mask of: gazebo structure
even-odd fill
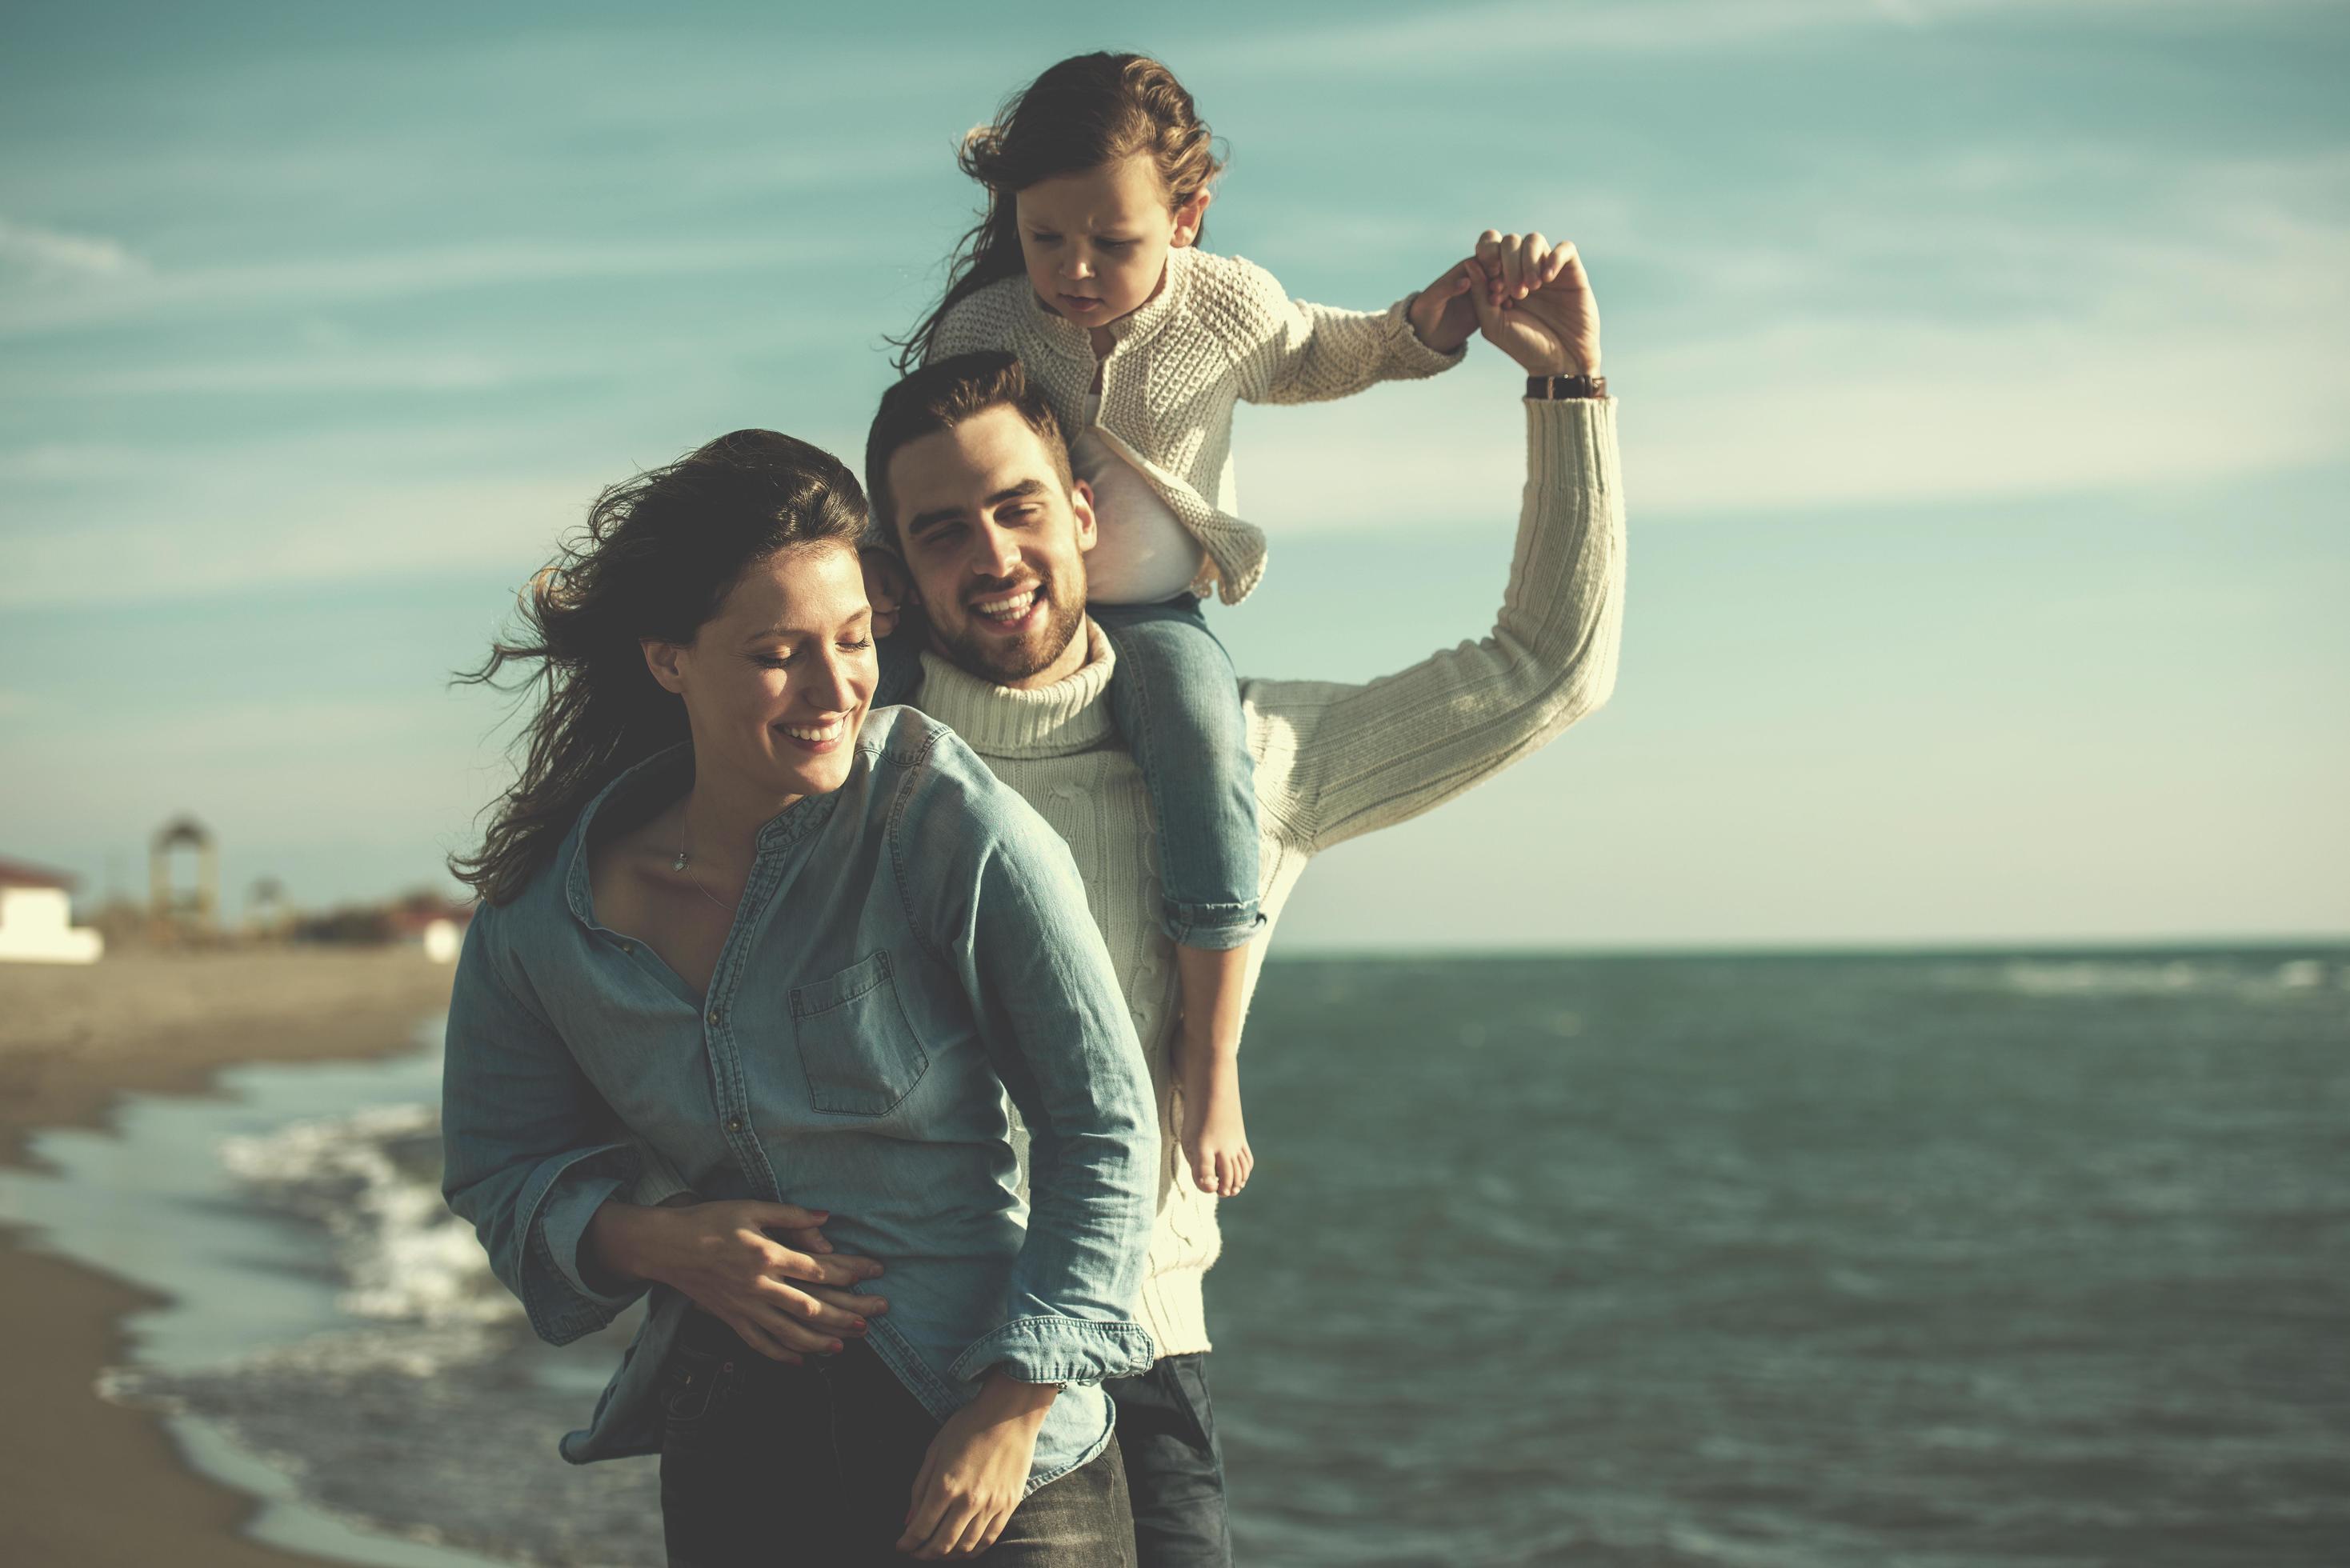
[[[218,852],[213,835],[192,815],[182,815],[159,829],[151,842],[151,911],[157,936],[162,940],[208,937],[216,930],[218,911]],[[196,861],[194,887],[183,893],[175,888],[172,863],[176,853],[183,849],[193,852]]]

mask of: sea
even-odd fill
[[[1742,1568],[2325,1564],[2350,1563],[2350,947],[1735,956],[1437,956],[1274,961],[1247,1024],[1243,1082],[1257,1175],[1223,1212],[1224,1254],[1210,1278],[1211,1369],[1241,1563],[1253,1565],[1646,1564]],[[33,1147],[47,1173],[0,1172],[0,1218],[38,1227],[40,1243],[171,1296],[130,1323],[131,1360],[105,1376],[108,1397],[163,1411],[194,1464],[264,1499],[255,1534],[335,1561],[404,1567],[660,1563],[655,1460],[567,1466],[554,1442],[582,1424],[635,1319],[558,1351],[536,1343],[438,1196],[437,1022],[421,1021],[414,1052],[380,1063],[238,1067],[209,1096],[133,1098],[109,1132],[50,1131]]]

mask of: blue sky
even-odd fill
[[[1173,64],[1232,153],[1207,240],[1270,265],[1299,296],[1374,307],[1430,279],[1487,223],[1575,239],[1595,276],[1621,410],[1634,541],[1623,679],[1609,710],[1465,803],[1336,852],[1301,885],[1282,946],[1613,945],[2217,937],[2350,930],[2350,441],[2349,12],[2320,5],[1649,0],[1638,4],[1072,8],[478,6],[12,6],[0,91],[0,852],[137,885],[148,829],[188,809],[219,831],[231,907],[265,874],[312,906],[432,880],[501,777],[497,704],[446,687],[598,486],[743,424],[781,428],[852,455],[888,371],[880,342],[923,309],[976,194],[951,168],[953,140],[1044,63],[1088,47],[1143,47]],[[1237,438],[1242,509],[1276,542],[1266,587],[1216,622],[1246,672],[1365,679],[1491,627],[1522,472],[1513,377],[1482,347],[1452,375],[1311,410],[1243,410]]]

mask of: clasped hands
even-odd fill
[[[1407,312],[1415,333],[1428,348],[1448,354],[1461,348],[1473,333],[1481,333],[1532,375],[1597,375],[1600,366],[1597,311],[1587,275],[1573,243],[1553,244],[1539,233],[1504,234],[1490,229],[1480,235],[1471,254],[1451,267],[1413,298]]]

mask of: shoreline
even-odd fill
[[[249,1063],[371,1059],[412,1048],[417,1024],[444,1008],[452,970],[407,949],[356,950],[274,949],[187,954],[131,952],[81,968],[0,964],[0,1165],[40,1171],[28,1151],[32,1134],[53,1127],[108,1128],[120,1096],[208,1094],[221,1069]],[[20,1561],[88,1564],[170,1561],[201,1568],[285,1568],[325,1561],[257,1543],[244,1533],[265,1501],[197,1473],[159,1413],[107,1403],[95,1391],[99,1374],[128,1358],[127,1317],[165,1304],[170,1298],[40,1250],[28,1228],[0,1222],[0,1337],[25,1349],[5,1380],[13,1407],[41,1413],[37,1422],[0,1424],[0,1468],[12,1479],[0,1503],[0,1539]]]

